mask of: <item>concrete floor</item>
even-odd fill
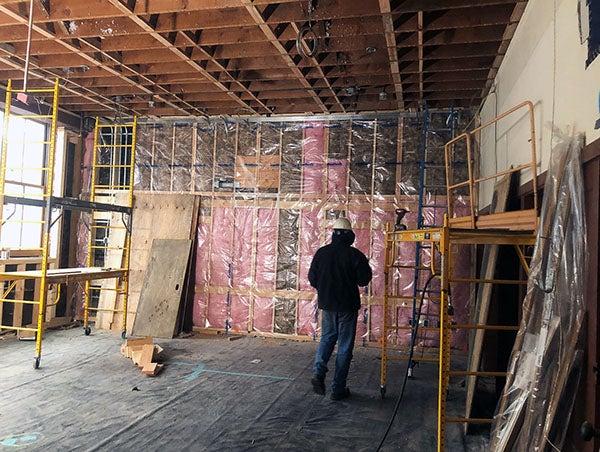
[[[118,333],[95,331],[89,336],[84,336],[81,327],[45,332],[40,369],[33,369],[34,342],[19,342],[13,335],[0,336],[0,450],[12,450],[12,446],[23,446],[22,450],[154,451],[280,450],[291,451],[375,451],[392,416],[405,372],[405,363],[389,362],[386,397],[382,400],[380,393],[380,350],[376,347],[356,347],[348,384],[352,392],[350,399],[336,402],[313,393],[310,381],[317,343],[246,337],[232,341],[222,336],[154,341],[164,348],[164,370],[156,377],[143,376],[133,362],[120,354],[121,339]],[[415,369],[415,378],[409,379],[398,413],[381,451],[436,451],[437,365],[425,364]],[[477,451],[486,449],[486,435],[463,438],[461,426],[449,423],[446,438],[446,451]],[[447,405],[449,413],[460,414],[465,389],[452,381]]]

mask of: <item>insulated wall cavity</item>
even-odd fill
[[[340,216],[349,217],[356,235],[355,246],[368,256],[374,275],[371,285],[361,290],[362,304],[356,338],[366,343],[381,339],[383,317],[385,236],[386,225],[393,228],[398,207],[409,209],[403,223],[414,228],[418,223],[419,164],[424,139],[422,121],[418,116],[373,120],[318,120],[302,122],[203,120],[185,125],[166,122],[140,124],[138,132],[136,180],[135,190],[192,193],[200,198],[200,212],[196,234],[195,298],[193,318],[195,327],[315,339],[319,333],[317,296],[307,279],[308,268],[317,249],[330,241],[333,221]],[[406,270],[397,275],[401,290],[413,293],[414,273]],[[443,204],[446,198],[428,192],[428,200],[436,204]],[[406,249],[406,260],[414,259],[414,249]]]

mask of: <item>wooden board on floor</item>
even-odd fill
[[[149,336],[165,338],[173,338],[182,297],[183,286],[190,256],[191,240],[187,239],[180,240],[160,239],[155,239],[152,244],[150,260],[145,276],[140,295],[137,312],[133,326],[132,333],[136,336]]]
[[[479,283],[477,292],[476,305],[474,311],[474,324],[487,324],[489,309],[493,286],[492,284]],[[494,187],[494,193],[490,209],[491,213],[497,213],[504,212],[506,208],[511,182],[511,175],[508,175],[497,181]],[[481,329],[475,329],[471,335],[469,347],[469,356],[468,371],[475,372],[479,370],[485,330]],[[485,245],[484,248],[481,267],[480,278],[485,279],[494,279],[499,247],[498,245]],[[477,381],[477,377],[474,375],[467,376],[466,388],[467,392],[466,401],[466,419],[471,414]],[[465,424],[465,430],[469,425]]]

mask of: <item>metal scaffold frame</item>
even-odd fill
[[[485,330],[518,329],[518,326],[490,325],[485,321],[481,323],[457,324],[453,322],[454,311],[450,295],[452,283],[483,284],[524,284],[521,280],[503,280],[484,277],[461,278],[454,275],[455,261],[453,250],[458,245],[509,245],[515,247],[519,261],[526,274],[530,271],[523,247],[535,245],[539,220],[537,216],[537,193],[534,193],[534,209],[524,211],[479,215],[475,201],[480,183],[524,170],[531,170],[536,188],[536,162],[533,108],[531,102],[524,102],[468,133],[463,134],[449,141],[445,146],[448,210],[442,227],[410,230],[386,230],[386,241],[384,269],[384,288],[381,381],[381,396],[385,397],[388,360],[421,361],[437,363],[439,367],[438,382],[437,411],[438,451],[445,451],[446,426],[448,422],[469,423],[491,422],[492,419],[471,418],[467,415],[460,417],[447,415],[446,406],[451,376],[506,376],[506,372],[484,372],[477,368],[462,370],[451,370],[451,336],[453,331],[460,330],[474,331],[481,335]],[[471,141],[482,129],[525,107],[529,108],[531,161],[493,175],[476,178],[474,174]],[[413,288],[415,293],[425,294],[429,280],[439,279],[439,326],[419,325],[420,307],[409,325],[401,325],[391,319],[398,320],[397,309],[408,300],[416,300],[414,295],[399,294],[397,277],[400,269],[429,272],[430,278],[423,288]],[[453,182],[451,175],[452,147],[461,140],[466,140],[468,161],[468,181]],[[432,349],[430,356],[418,358],[411,356],[418,330],[434,331],[439,339],[439,349]],[[469,187],[469,211],[466,216],[452,218],[453,190]],[[410,330],[411,336],[409,357],[389,354],[392,339],[402,330]],[[431,250],[431,261],[427,267],[419,262],[411,266],[401,256],[412,248],[406,244],[419,248],[426,247]],[[513,221],[521,214],[521,221]]]
[[[131,184],[128,185],[129,191],[128,205],[122,205],[91,201],[53,196],[54,182],[59,84],[57,79],[52,88],[30,89],[26,91],[19,89],[13,89],[11,79],[7,83],[4,123],[4,133],[2,139],[2,159],[0,166],[0,235],[6,226],[12,224],[36,223],[41,227],[40,246],[35,248],[17,248],[8,250],[16,255],[31,252],[42,255],[38,270],[0,271],[0,281],[3,285],[3,293],[0,299],[0,308],[9,303],[20,308],[24,305],[34,305],[33,324],[25,327],[21,324],[3,325],[0,317],[0,329],[31,332],[35,334],[35,343],[34,368],[39,368],[41,359],[43,335],[47,308],[59,301],[61,284],[77,283],[111,279],[122,282],[120,292],[126,295],[127,291],[128,265],[128,253],[123,265],[118,268],[95,267],[79,268],[49,268],[50,238],[50,231],[65,210],[73,210],[92,213],[96,211],[115,212],[127,216],[126,227],[127,234],[126,249],[129,250],[129,238],[132,208]],[[50,125],[46,141],[36,143],[44,146],[44,165],[36,168],[11,168],[8,159],[10,119],[15,116],[36,121]],[[47,114],[37,114],[15,115],[11,110],[12,97],[27,99],[29,95],[38,96],[52,96],[52,103]],[[15,193],[7,192],[7,183],[14,184],[6,179],[7,171],[28,171],[38,175],[39,185],[35,186],[41,193]],[[4,206],[11,204],[40,210],[39,220],[20,220],[4,216]],[[36,288],[32,300],[17,292],[10,296],[16,284],[33,280]],[[56,300],[49,304],[48,299],[52,286],[56,286]],[[133,146],[131,156],[131,175],[133,170]],[[122,311],[126,317],[126,300]]]
[[[91,202],[108,201],[127,209],[121,212],[120,219],[114,215],[105,216],[106,209],[91,209],[87,253],[87,267],[97,265],[96,261],[99,255],[104,267],[111,268],[113,264],[123,270],[123,275],[111,285],[104,282],[99,286],[92,286],[91,281],[87,280],[85,286],[84,313],[84,333],[90,335],[90,312],[99,315],[109,313],[108,327],[112,324],[114,313],[122,313],[122,338],[126,338],[131,230],[131,210],[133,206],[133,184],[134,178],[137,117],[130,123],[102,124],[97,117],[94,133],[94,144],[91,174],[90,197]],[[93,290],[98,291],[100,305],[94,308],[91,302]],[[119,296],[122,298],[121,308],[116,308]],[[97,223],[99,218],[105,221],[101,224]],[[96,240],[98,233],[103,239]]]
[[[398,267],[396,263],[402,243],[418,243],[431,245],[438,255],[440,263],[437,268],[431,268],[431,274],[440,279],[440,322],[438,327],[427,327],[428,331],[436,331],[441,339],[437,357],[413,358],[413,360],[439,363],[438,390],[438,451],[445,450],[445,434],[447,422],[491,422],[491,419],[473,419],[446,416],[446,401],[451,375],[486,375],[490,373],[475,371],[450,371],[451,353],[450,339],[452,331],[462,329],[471,329],[490,330],[504,328],[500,326],[475,324],[457,325],[452,322],[453,309],[450,297],[452,283],[456,282],[491,283],[480,279],[459,279],[453,277],[454,260],[452,254],[452,245],[511,245],[519,247],[535,244],[536,233],[531,231],[502,231],[451,229],[446,215],[443,227],[423,230],[387,231],[386,236],[385,285],[387,294],[389,288],[390,270]],[[384,320],[382,344],[381,383],[382,396],[384,396],[387,373],[387,360],[407,360],[408,358],[388,355],[387,335],[391,332],[409,328],[413,334],[416,329],[422,329],[417,324],[406,326],[389,324],[388,313],[401,298],[385,295],[384,300]],[[503,281],[497,280],[493,283],[518,283],[514,281]]]

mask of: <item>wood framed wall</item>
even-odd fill
[[[330,240],[331,224],[340,214],[349,217],[356,233],[355,245],[369,257],[375,276],[364,296],[358,335],[364,342],[380,339],[383,295],[383,269],[385,224],[395,222],[395,207],[407,207],[411,212],[404,218],[408,224],[416,225],[417,199],[423,132],[419,118],[399,118],[363,121],[358,120],[253,123],[226,121],[173,124],[168,122],[138,124],[135,191],[192,193],[200,197],[200,214],[197,232],[195,280],[194,325],[198,328],[312,339],[317,336],[316,295],[307,280],[308,267],[317,248]],[[444,202],[433,197],[431,203]]]

